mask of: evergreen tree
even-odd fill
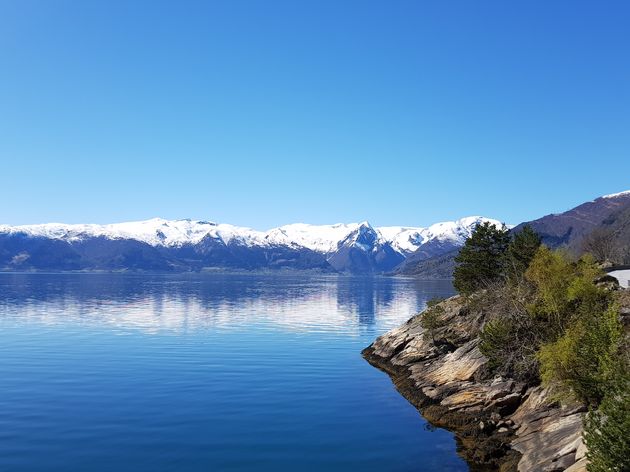
[[[512,281],[517,281],[522,277],[536,253],[541,244],[541,238],[533,229],[530,225],[525,225],[520,232],[514,235],[507,249],[506,258],[506,271],[508,278]]]
[[[457,265],[454,271],[454,286],[461,293],[467,295],[485,287],[501,278],[504,274],[504,268],[505,254],[510,241],[508,230],[504,225],[500,228],[489,222],[485,222],[478,225],[466,241],[455,260]]]

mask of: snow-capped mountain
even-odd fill
[[[569,210],[544,216],[535,220],[524,222],[511,229],[517,234],[526,225],[532,227],[540,236],[544,244],[551,248],[564,248],[577,256],[583,253],[585,238],[597,231],[607,236],[607,244],[611,252],[611,257],[617,258],[614,262],[620,265],[630,263],[630,190],[605,195],[583,203]],[[448,241],[440,241],[436,239],[425,243],[415,252],[409,255],[402,264],[396,267],[394,273],[422,278],[449,278],[456,264],[455,259],[460,245],[448,249]]]
[[[61,224],[57,223],[17,226],[0,225],[0,233],[24,234],[34,237],[40,237],[75,242],[84,240],[88,238],[101,237],[117,240],[126,239],[140,241],[155,246],[177,247],[187,244],[197,244],[206,236],[218,237],[227,243],[235,237],[253,244],[264,238],[264,234],[247,228],[241,228],[226,224],[218,224],[206,221],[182,220],[167,220],[159,218],[149,219],[151,220],[102,225],[92,224]]]
[[[430,248],[439,248],[428,252],[433,255],[442,247],[450,249],[461,246],[477,224],[486,220],[499,225],[498,221],[480,217],[468,217],[457,221],[438,223],[427,228],[399,227],[372,227],[367,221],[360,223],[327,225],[291,224],[265,231],[205,221],[152,219],[144,221],[102,225],[90,224],[47,224],[16,226],[0,225],[0,266],[9,269],[101,269],[200,270],[206,268],[290,268],[348,272],[389,272],[411,255]]]
[[[438,223],[426,228],[393,226],[373,228],[368,221],[352,224],[314,225],[299,223],[282,226],[265,232],[232,225],[186,219],[182,220],[167,220],[159,218],[141,221],[102,225],[94,224],[64,224],[56,223],[16,226],[0,225],[0,234],[20,234],[31,237],[55,239],[73,242],[102,237],[115,240],[134,240],[143,242],[153,246],[178,247],[197,244],[208,236],[221,239],[225,244],[236,241],[246,245],[272,246],[277,245],[297,246],[323,253],[333,252],[342,242],[362,228],[375,234],[380,243],[389,243],[398,252],[405,255],[414,252],[423,244],[430,240],[435,239],[463,242],[477,224],[484,221],[501,224],[497,221],[481,217],[469,217],[454,221]]]

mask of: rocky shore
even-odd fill
[[[488,361],[480,351],[478,334],[486,316],[482,308],[474,309],[463,297],[455,296],[441,303],[441,327],[427,333],[420,324],[420,314],[412,318],[406,323],[380,337],[362,353],[365,359],[373,365],[389,374],[396,387],[421,413],[432,425],[450,430],[456,435],[459,453],[468,463],[472,471],[586,471],[586,449],[582,439],[582,420],[586,410],[582,405],[562,405],[555,401],[548,391],[539,386],[529,387],[512,379],[491,376],[488,366]]]

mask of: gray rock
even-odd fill
[[[493,468],[498,469],[505,462],[509,470],[534,472],[567,470],[577,472],[585,470],[585,447],[581,437],[584,407],[580,405],[560,406],[553,401],[549,391],[540,387],[526,389],[524,385],[507,378],[498,377],[484,380],[484,369],[488,361],[479,350],[479,340],[476,336],[483,322],[483,316],[464,312],[464,302],[461,297],[454,297],[443,302],[445,327],[435,331],[434,338],[443,345],[437,348],[423,330],[421,324],[421,315],[413,318],[403,325],[378,338],[365,352],[366,358],[392,375],[398,388],[434,424],[454,431],[461,438],[461,454],[477,463],[485,460]]]

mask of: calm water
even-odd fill
[[[451,283],[374,278],[230,275],[178,276],[0,274],[0,471],[108,471],[335,470],[467,470],[456,454],[454,438],[444,430],[430,431],[418,413],[395,390],[387,376],[364,362],[359,352],[377,336],[407,319],[431,298],[452,293]]]

